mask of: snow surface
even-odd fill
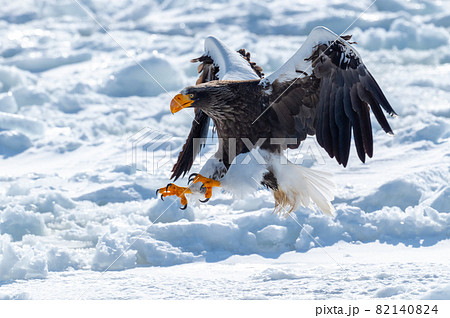
[[[242,200],[237,200],[217,190],[208,205],[191,202],[185,211],[179,210],[179,202],[169,197],[163,203],[154,194],[156,189],[167,184],[171,167],[189,131],[192,113],[184,111],[172,116],[168,106],[173,95],[196,80],[196,66],[188,61],[203,54],[203,40],[212,34],[234,49],[246,48],[267,75],[276,70],[296,52],[314,27],[322,25],[340,35],[373,1],[320,0],[316,1],[255,1],[221,0],[206,6],[201,2],[178,1],[99,0],[79,1],[108,30],[107,34],[74,0],[22,1],[0,1],[0,109],[0,299],[73,299],[230,298],[253,299],[291,298],[295,299],[370,298],[449,299],[450,261],[450,6],[447,1],[419,0],[379,0],[345,33],[354,35],[355,46],[400,117],[389,120],[396,136],[388,136],[374,123],[374,157],[362,165],[353,150],[346,170],[340,166],[309,138],[300,150],[287,153],[291,161],[332,174],[338,189],[333,203],[336,210],[334,218],[303,207],[287,218],[273,214],[273,197],[264,189]],[[156,165],[148,165],[146,172],[129,165],[129,138],[147,127],[170,136],[167,146],[175,153],[169,159],[165,148],[154,151]],[[209,139],[205,152],[194,164],[195,173],[215,150],[215,140]],[[136,60],[167,90],[168,94],[136,64]],[[185,186],[186,178],[176,183]]]

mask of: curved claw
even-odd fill
[[[205,203],[209,201],[210,199],[211,198],[207,198],[204,200],[199,200],[200,202]]]
[[[166,187],[163,187],[156,190],[156,195],[160,195],[161,200],[164,201],[164,197],[171,196],[175,195],[181,199],[181,203],[183,206],[183,210],[186,209],[187,204],[187,200],[185,196],[185,194],[187,194],[192,193],[190,189],[187,187],[179,187],[172,183],[168,183]]]
[[[188,181],[188,185],[193,182],[195,178],[198,174],[197,173],[193,173],[189,176]]]
[[[185,210],[187,208],[187,204],[181,207],[180,208],[181,210]]]

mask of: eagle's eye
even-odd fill
[[[194,94],[189,94],[189,96],[191,99],[194,98]]]

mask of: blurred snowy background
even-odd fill
[[[396,298],[450,298],[450,2],[433,0],[378,0],[359,18],[373,0],[259,1],[103,0],[0,0],[0,299],[93,298],[235,298],[252,299],[289,298],[302,299],[391,297]],[[195,82],[197,66],[188,62],[203,53],[203,39],[210,34],[218,37],[235,49],[246,48],[268,75],[293,55],[314,26],[323,25],[340,34],[357,18],[346,34],[353,34],[357,49],[400,117],[389,120],[397,136],[389,137],[374,123],[374,157],[362,165],[353,150],[346,170],[325,155],[319,169],[334,173],[338,189],[334,204],[337,210],[334,219],[304,208],[293,213],[297,221],[272,214],[273,198],[267,190],[243,201],[235,201],[228,195],[219,193],[206,205],[191,205],[184,212],[168,198],[164,203],[154,196],[156,188],[167,185],[171,163],[152,173],[139,172],[127,165],[127,139],[146,126],[173,135],[172,146],[179,151],[192,121],[186,112],[170,115],[169,100],[180,89]],[[133,60],[137,60],[170,92],[166,94]],[[77,1],[108,30],[114,40],[78,5]],[[124,253],[104,275],[100,275],[120,254]],[[168,207],[154,225],[150,224]]]

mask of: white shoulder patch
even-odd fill
[[[213,59],[215,65],[219,67],[219,71],[218,75],[220,80],[246,80],[259,79],[259,76],[254,71],[246,60],[237,52],[231,49],[218,39],[212,36],[210,36],[205,39],[204,47],[205,53]]]
[[[336,34],[325,27],[320,26],[313,29],[302,45],[296,53],[284,64],[276,71],[261,81],[261,85],[266,86],[270,85],[276,80],[281,81],[304,77],[312,73],[312,68],[311,61],[305,61],[305,59],[309,58],[313,52],[313,49],[319,44],[333,42],[339,39],[341,43],[345,43],[348,48],[352,47],[346,41],[342,39]],[[359,57],[358,53],[352,48],[356,55]]]

